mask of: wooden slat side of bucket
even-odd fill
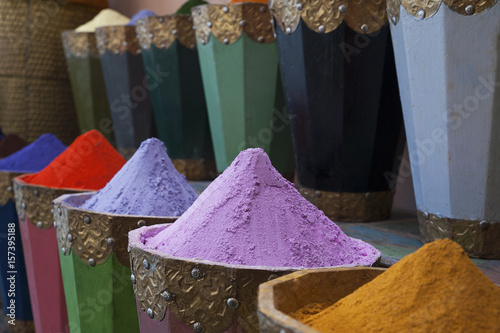
[[[258,313],[260,325],[260,331],[264,333],[270,332],[303,333],[318,333],[317,331],[287,315],[310,304],[321,303],[333,304],[344,297],[350,294],[385,271],[383,268],[371,268],[359,267],[357,268],[342,268],[307,270],[293,273],[263,284],[259,287],[259,308]]]

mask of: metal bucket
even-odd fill
[[[386,219],[390,216],[395,183],[388,181],[387,175],[397,175],[399,163],[397,158],[402,156],[405,140],[397,80],[384,0],[371,0],[364,1],[350,0],[333,1],[327,0],[282,1],[271,0],[270,7],[274,17],[276,35],[292,131],[297,169],[297,186],[302,194],[334,221],[370,221]]]
[[[14,188],[16,208],[18,214],[29,288],[35,328],[36,332],[69,332],[69,327],[60,264],[58,258],[57,238],[52,209],[52,200],[64,194],[82,192],[74,189],[59,189],[27,184],[23,181],[24,175],[14,179]]]
[[[54,200],[55,219],[63,283],[71,332],[139,332],[139,327],[131,279],[130,261],[127,249],[129,231],[142,226],[174,222],[178,217],[129,216],[123,215],[98,213],[77,208],[91,197],[92,193],[78,193],[80,194],[64,195]]]
[[[406,128],[421,235],[424,242],[430,242],[440,238],[450,238],[459,243],[470,256],[500,260],[500,175],[498,171],[500,166],[500,137],[497,133],[500,125],[500,73],[500,5],[494,0],[480,2],[439,0],[426,3],[403,1],[388,1],[388,6]]]
[[[29,293],[21,236],[19,228],[19,222],[15,208],[13,186],[12,182],[14,178],[21,175],[21,173],[0,171],[0,219],[1,223],[0,240],[0,251],[6,254],[0,258],[0,288],[3,307],[3,312],[7,315],[4,320],[8,332],[24,332],[22,333],[34,332],[33,318]],[[9,321],[15,323],[15,325],[9,324]]]
[[[202,5],[192,9],[201,69],[215,154],[217,169],[221,173],[243,149],[254,147],[260,147],[264,149],[279,172],[289,179],[293,179],[295,169],[289,122],[279,72],[278,51],[273,33],[268,5],[253,3],[241,3],[224,5]]]
[[[154,112],[155,122],[159,139],[165,143],[169,156],[179,172],[185,175],[188,180],[203,180],[216,178],[216,170],[212,142],[195,38],[191,15],[173,15],[171,16],[153,16],[138,20],[136,24],[136,29],[146,72],[149,76],[148,87]]]
[[[347,296],[385,271],[383,268],[372,268],[359,267],[355,268],[338,268],[307,270],[293,273],[263,284],[259,288],[258,307],[259,327],[261,333],[319,333],[318,331],[289,316],[288,314],[299,310],[308,305],[320,303],[333,305],[341,299]]]
[[[92,129],[96,129],[103,133],[108,141],[114,144],[114,137],[111,118],[102,69],[94,33],[77,32],[73,30],[69,30],[62,33],[62,40],[65,53],[67,66],[71,82],[72,90],[79,123],[80,132],[84,133]]]
[[[147,80],[140,49],[134,26],[109,26],[96,29],[96,39],[104,77],[111,116],[116,140],[117,150],[127,159],[131,157],[142,141],[152,137],[155,133],[152,108],[147,87]]]

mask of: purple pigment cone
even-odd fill
[[[127,25],[128,26],[135,26],[137,21],[138,20],[147,17],[152,16],[156,16],[156,13],[150,10],[145,9],[138,12],[133,16]]]
[[[61,153],[67,148],[55,135],[48,133],[40,136],[37,140],[18,151],[1,160],[0,161],[0,170],[5,171],[28,173],[33,173],[38,172],[44,168],[49,164]]]
[[[132,157],[104,188],[98,191],[79,208],[98,212],[128,215],[155,216],[169,217],[179,216],[186,211],[197,198],[197,194],[188,183],[185,177],[178,173],[167,154],[166,148],[160,140],[153,138],[144,141]]]
[[[146,247],[173,256],[192,259],[196,258],[223,263],[249,266],[296,267],[312,268],[319,267],[372,265],[380,256],[380,252],[372,246],[360,240],[351,238],[344,234],[338,226],[326,217],[323,213],[301,196],[291,183],[286,180],[271,164],[269,158],[262,149],[249,149],[240,153],[230,166],[205,190],[195,202],[174,224],[145,240]]]

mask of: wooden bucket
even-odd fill
[[[287,178],[292,179],[295,170],[289,122],[280,80],[278,52],[272,28],[268,6],[255,3],[242,3],[223,5],[204,5],[192,8],[192,14],[194,23],[201,69],[215,154],[217,169],[220,173],[233,161],[240,151],[252,147],[261,147],[266,151],[277,170]]]
[[[0,23],[0,56],[2,60],[0,67],[0,122],[4,131],[17,134],[29,141],[35,141],[41,134],[51,132],[68,145],[79,134],[73,100],[60,37],[63,30],[72,29],[90,20],[103,8],[107,7],[107,1],[34,0],[1,0],[0,5],[2,16]]]
[[[8,332],[24,332],[22,333],[34,332],[33,318],[26,272],[23,249],[19,227],[19,223],[15,207],[13,186],[12,182],[14,178],[21,175],[21,173],[1,171],[0,174],[0,212],[1,230],[0,251],[6,254],[0,258],[0,288],[4,314],[6,314],[4,322]],[[15,325],[8,324],[11,320]]]
[[[387,219],[391,211],[395,183],[388,181],[387,175],[398,174],[399,162],[397,158],[402,156],[405,141],[394,61],[384,0],[343,0],[339,1],[321,0],[288,1],[270,0],[270,7],[273,14],[285,89],[289,110],[297,168],[297,186],[302,194],[334,221],[369,221]]]
[[[431,1],[424,7],[419,3],[388,1],[388,6],[406,128],[421,234],[423,242],[430,242],[440,238],[450,238],[459,243],[470,256],[500,260],[500,175],[498,171],[500,166],[500,137],[497,133],[500,126],[500,47],[500,4],[493,0],[474,2],[458,0],[454,1]]]
[[[141,226],[175,222],[176,217],[131,216],[112,214],[103,214],[77,208],[92,196],[91,192],[80,194],[64,195],[54,200],[55,219],[60,260],[69,321],[72,332],[139,332],[139,326],[131,279],[130,261],[127,249],[128,245],[128,232]]]
[[[80,132],[84,133],[93,129],[96,129],[103,133],[107,140],[114,144],[114,136],[111,117],[109,107],[101,64],[95,38],[95,33],[77,32],[73,30],[67,30],[62,33],[62,40],[65,53],[67,66],[71,82],[72,90],[79,123]]]
[[[130,158],[143,141],[155,135],[153,115],[147,84],[148,77],[145,71],[138,41],[136,35],[135,26],[110,26],[98,28],[96,32],[96,39],[102,67],[114,131],[117,149],[126,159]]]
[[[383,268],[376,268],[358,267],[356,268],[340,268],[305,270],[293,273],[263,284],[259,288],[258,307],[259,327],[261,333],[319,333],[318,331],[292,318],[287,314],[297,311],[310,304],[321,303],[333,304],[353,292],[385,271]]]
[[[136,24],[136,29],[146,72],[149,76],[148,87],[153,108],[158,137],[165,143],[169,156],[179,172],[185,175],[188,180],[206,180],[216,178],[216,170],[207,111],[195,38],[191,16],[187,15],[153,16],[138,20]]]
[[[18,216],[29,288],[35,328],[36,332],[61,332],[68,333],[70,329],[67,313],[60,265],[58,257],[57,239],[52,210],[52,201],[63,194],[82,192],[74,189],[59,189],[36,185],[31,185],[24,182],[24,176],[20,176],[14,179],[14,189],[16,205]]]

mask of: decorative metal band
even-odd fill
[[[191,16],[187,15],[172,15],[159,17],[153,16],[141,19],[136,22],[136,28],[137,36],[141,48],[145,50],[149,50],[152,44],[161,49],[169,48],[176,39],[184,46],[191,49],[196,49],[196,41],[193,26],[193,21]]]
[[[73,57],[85,57],[89,55],[96,57],[99,57],[96,41],[95,33],[80,33],[73,30],[63,31],[62,36],[63,46],[65,53],[66,58]]]
[[[13,179],[21,175],[21,173],[9,172],[0,172],[0,205],[5,205],[8,201],[10,199],[14,200]]]
[[[438,239],[449,238],[461,245],[468,255],[475,258],[494,259],[500,259],[500,221],[493,222],[457,219],[442,217],[419,211],[417,213],[420,227],[421,237],[424,242],[431,242]]]
[[[50,188],[43,186],[27,184],[23,182],[21,177],[13,180],[17,213],[20,221],[25,222],[25,217],[40,229],[48,229],[53,227],[54,222],[52,210],[52,201],[58,197],[65,194],[83,192],[80,190],[64,189]]]
[[[278,24],[285,33],[290,34],[295,31],[301,18],[310,29],[319,33],[328,33],[337,29],[340,24],[344,21],[352,29],[359,33],[364,34],[374,33],[382,28],[387,23],[386,4],[385,0],[291,0],[287,1],[279,0],[270,0],[270,8]]]
[[[349,193],[321,191],[311,189],[298,185],[299,191],[305,198],[325,213],[331,220],[336,221],[363,222],[384,220],[390,217],[394,193],[391,191],[371,192],[363,193]]]
[[[137,228],[147,225],[173,223],[178,217],[164,217],[166,218],[128,216],[112,214],[104,214],[80,209],[73,207],[57,199],[54,203],[54,214],[57,232],[58,245],[64,255],[70,255],[72,249],[81,260],[93,266],[105,263],[113,252],[119,263],[128,268],[130,264],[128,249],[128,232]],[[85,194],[81,197],[89,198],[92,194]]]
[[[109,51],[115,54],[123,54],[127,52],[134,54],[139,54],[140,50],[139,43],[136,34],[135,26],[108,26],[106,27],[102,27],[97,29],[95,34],[97,43],[97,47],[100,55],[104,55],[108,51]]]
[[[411,15],[418,19],[422,20],[434,16],[439,9],[443,1],[451,10],[461,15],[468,16],[479,14],[493,7],[499,0],[387,0],[387,12],[394,25],[398,24],[401,7],[405,8]]]
[[[178,172],[186,176],[187,180],[208,180],[216,178],[217,174],[215,162],[214,160],[198,159],[173,159],[172,161],[174,165]]]
[[[244,31],[252,40],[261,43],[267,43],[275,41],[275,38],[271,22],[271,16],[267,5],[255,3],[236,3],[238,4],[216,5],[205,5],[194,7],[192,10],[193,21],[195,26],[196,37],[201,44],[207,44],[212,33],[221,43],[230,44],[236,42]]]
[[[182,259],[148,252],[130,244],[130,257],[135,296],[141,307],[152,319],[159,321],[163,320],[167,306],[179,320],[190,327],[203,327],[205,332],[222,332],[226,329],[236,320],[242,329],[247,333],[258,332],[257,303],[258,286],[262,283],[282,275],[290,273],[292,271],[273,271],[239,268],[234,266]]]

